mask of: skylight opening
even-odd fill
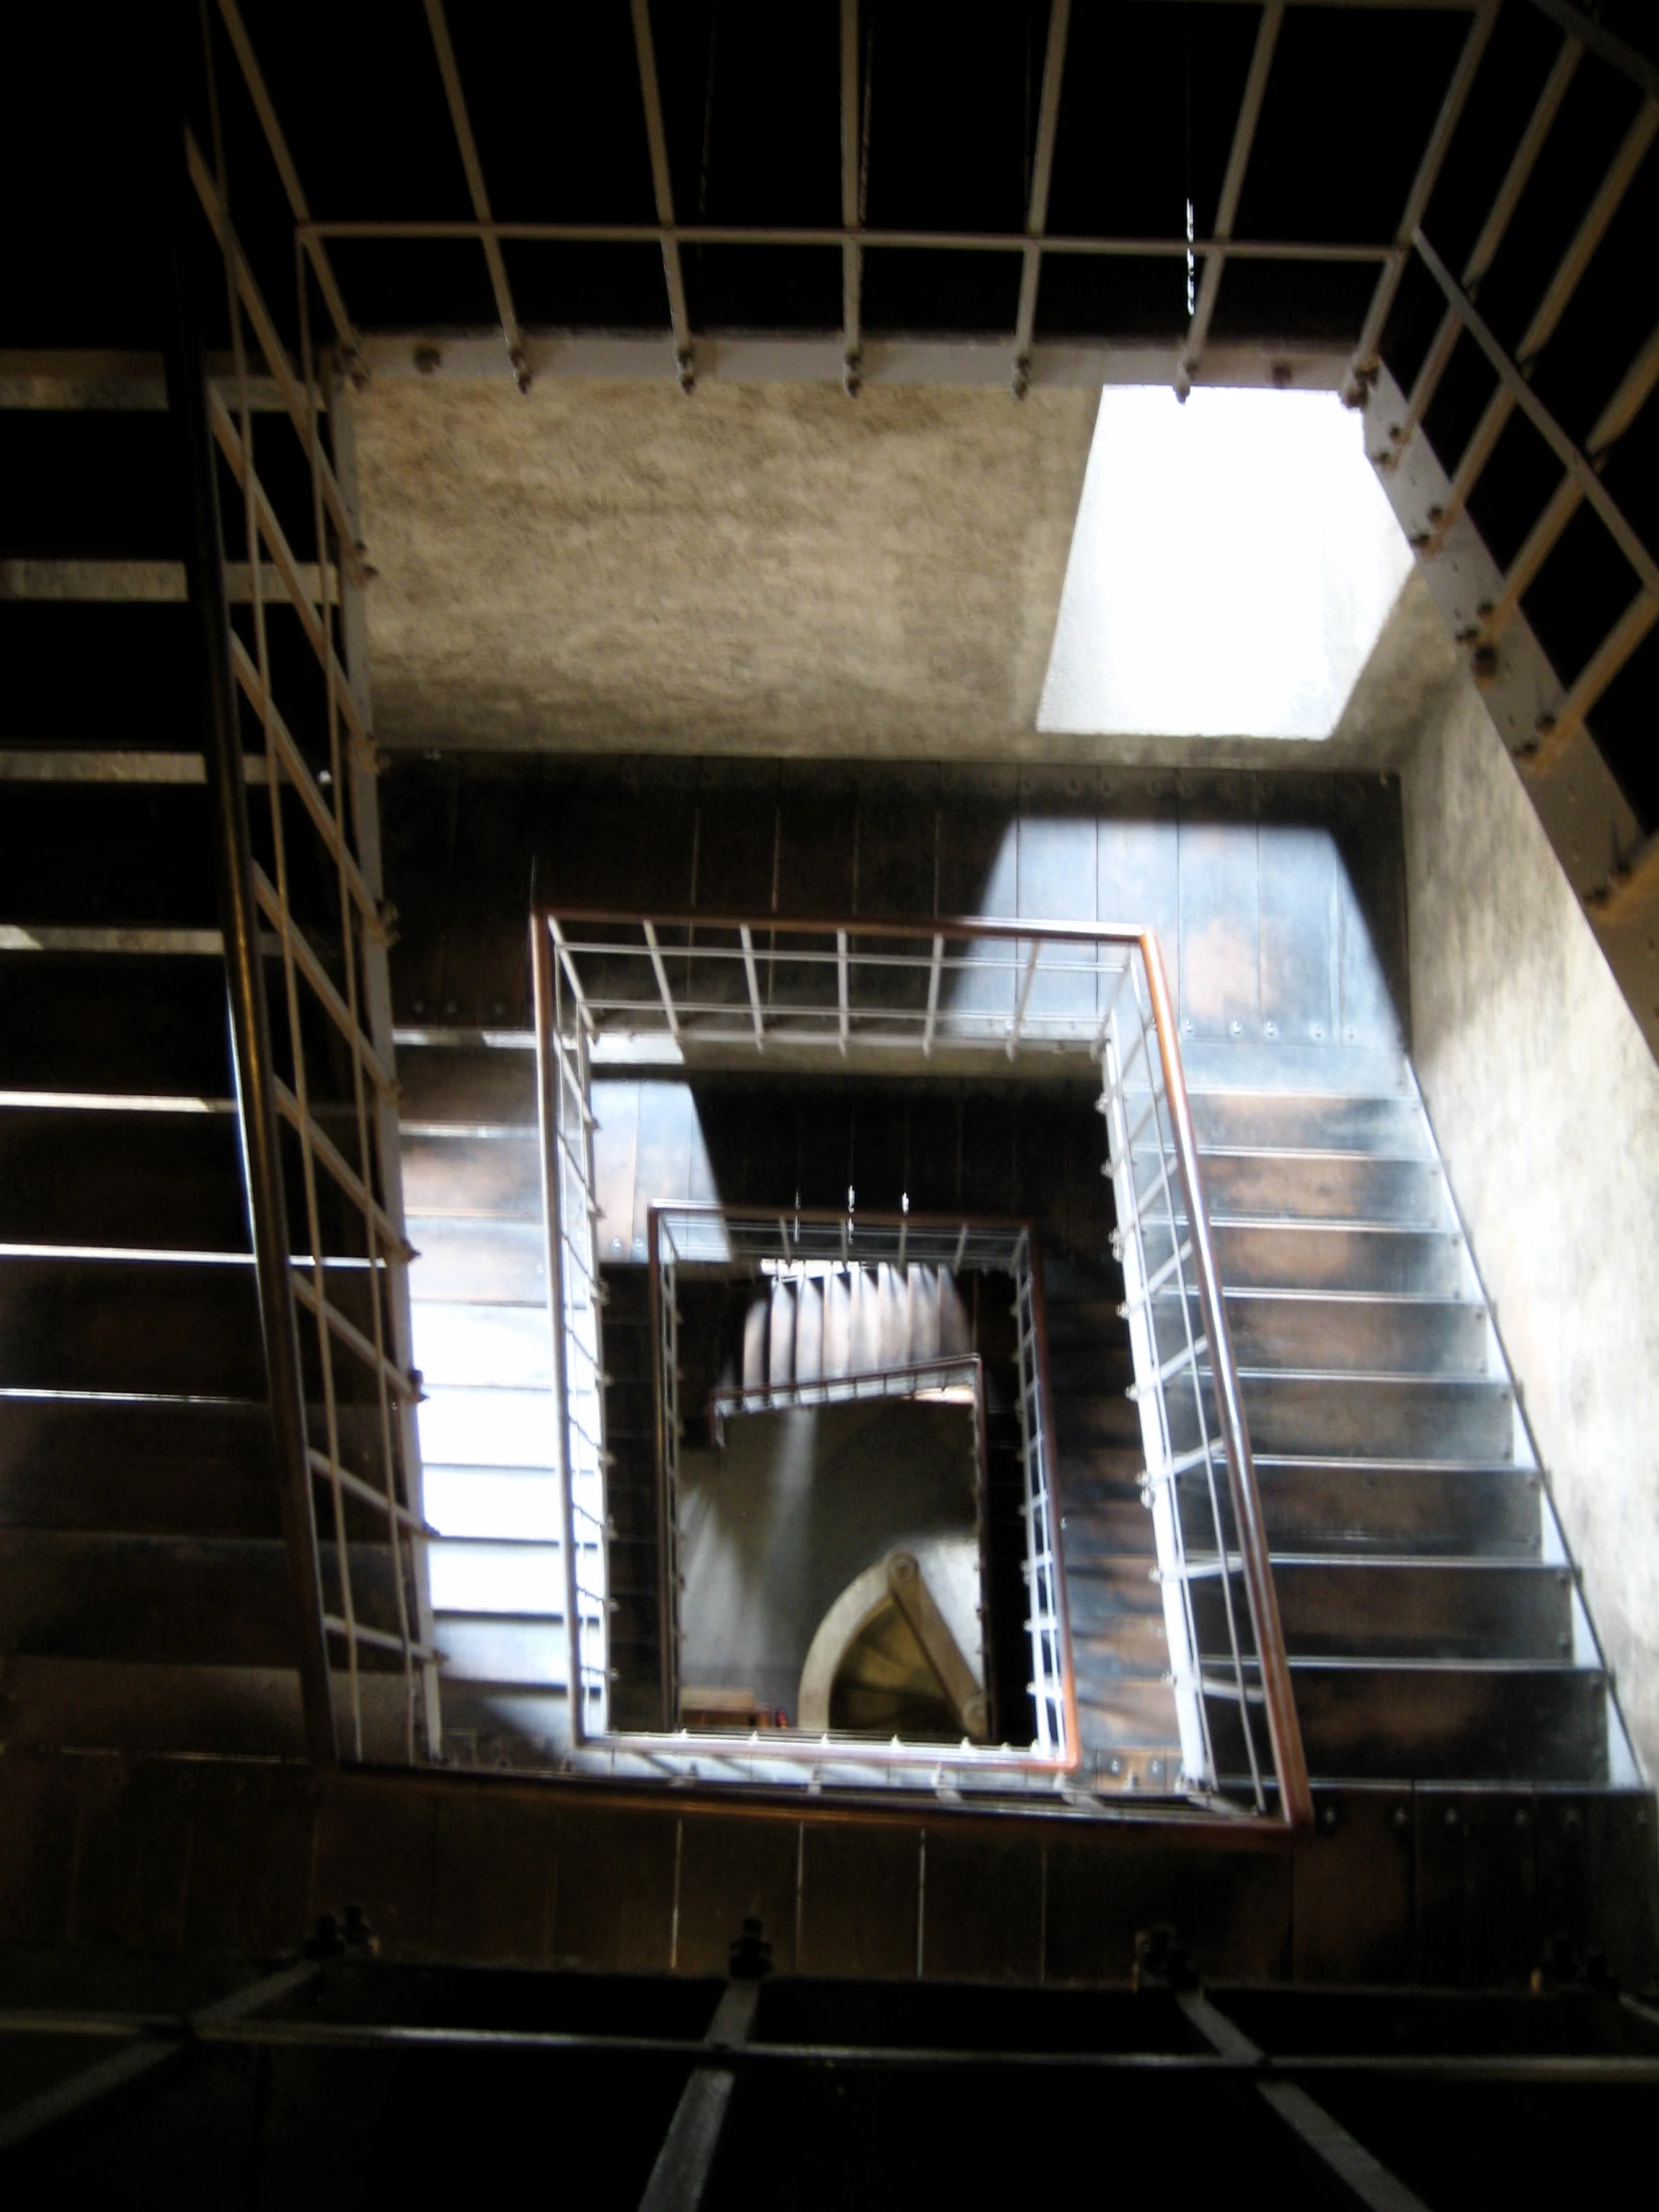
[[[1182,403],[1168,386],[1108,387],[1102,395],[1038,717],[1038,730],[1076,736],[1325,740],[1332,736],[1411,568],[1410,550],[1365,454],[1362,417],[1332,393],[1199,388]]]

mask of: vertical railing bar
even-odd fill
[[[1175,1140],[1186,1191],[1204,1328],[1215,1348],[1213,1382],[1227,1449],[1229,1483],[1247,1593],[1256,1632],[1259,1666],[1284,1820],[1295,1830],[1308,1827],[1313,1817],[1305,1756],[1243,1406],[1238,1391],[1237,1370],[1197,1163],[1197,1152],[1174,1026],[1174,1018],[1155,932],[1148,930],[1142,939],[1149,991],[1152,995]]]
[[[295,1608],[297,1659],[306,1741],[314,1765],[328,1772],[338,1761],[306,1427],[303,1375],[289,1265],[278,1125],[273,1089],[273,1051],[256,901],[244,762],[230,649],[232,629],[224,576],[224,544],[201,334],[189,272],[195,197],[182,177],[177,197],[172,257],[173,300],[166,365],[169,410],[179,425],[188,491],[187,576],[197,620],[202,741],[214,820],[216,868],[224,938],[233,1056],[278,1477],[278,1495]]]
[[[836,969],[839,1027],[839,1048],[843,1055],[847,1052],[849,1037],[849,986],[848,933],[844,930],[836,930]]]
[[[642,925],[671,1039],[677,1048],[680,1043],[680,1028],[666,967],[662,957],[654,923],[650,918],[644,918]]]
[[[751,927],[745,923],[740,933],[757,1050],[764,1050],[766,1037],[761,996]]]
[[[1016,1056],[1042,945],[1041,938],[1033,938],[1018,989],[1012,1024],[1007,1041],[1007,1056],[1012,1061]]]
[[[1140,1043],[1147,1060],[1154,1128],[1157,1136],[1159,1167],[1156,1195],[1162,1203],[1174,1261],[1174,1278],[1181,1296],[1188,1360],[1196,1368],[1186,1301],[1184,1265],[1159,1100],[1168,1108],[1168,1091],[1151,1059],[1147,1038],[1156,1030],[1156,1010],[1148,977],[1146,1007],[1141,1007],[1140,986],[1144,973],[1138,970],[1134,995],[1140,1027]],[[1218,1783],[1220,1774],[1204,1684],[1203,1655],[1192,1595],[1178,1483],[1169,1497],[1170,1533],[1178,1578],[1177,1594],[1197,1697],[1197,1713],[1208,1775]],[[1246,1751],[1257,1809],[1263,1802],[1256,1748],[1252,1737],[1237,1631],[1229,1594],[1224,1591],[1225,1618],[1238,1688]],[[1166,1465],[1175,1457],[1170,1429],[1168,1392],[1159,1380],[1154,1385]],[[1201,1392],[1194,1390],[1194,1409],[1206,1468],[1213,1463],[1212,1441]],[[1148,1309],[1148,1334],[1157,1367],[1156,1309]],[[1138,1208],[1141,1202],[1131,1172],[1131,1187]]]
[[[927,1000],[922,1039],[922,1050],[924,1057],[931,1057],[936,1025],[943,961],[944,937],[936,932],[932,939]]]
[[[311,1114],[287,878],[285,836],[281,817],[281,772],[278,754],[267,728],[268,790],[273,831],[274,879],[295,1097],[300,1113],[299,1140],[302,1188],[311,1253],[311,1273],[316,1306],[314,1324],[323,1400],[324,1423],[341,1617],[345,1625],[347,1691],[355,1758],[363,1756],[362,1718],[355,1615],[345,1527],[344,1493],[338,1478],[340,1459],[332,1336],[326,1320],[327,1286],[309,1125]],[[241,284],[239,278],[240,243],[231,220],[226,179],[217,180],[223,216],[221,243],[226,275],[239,424],[244,458],[242,491],[257,659],[262,692],[274,695],[258,516],[260,499]]]
[[[1133,1047],[1126,1060],[1119,1016],[1114,1008],[1102,1064],[1102,1093],[1108,1101],[1108,1145],[1127,1164],[1118,1198],[1120,1213],[1127,1213],[1128,1242],[1133,1251],[1135,1277],[1143,1286],[1149,1278],[1145,1238],[1145,1211],[1135,1180],[1127,1137],[1127,1097],[1123,1072],[1133,1057]],[[1205,1775],[1213,1783],[1219,1771],[1202,1690],[1194,1696],[1193,1682],[1202,1676],[1195,1622],[1184,1583],[1178,1591],[1184,1650],[1171,1653],[1172,1672],[1196,1722]],[[1149,1401],[1157,1440],[1156,1460],[1161,1468],[1175,1463],[1166,1393],[1154,1383]],[[1149,1301],[1130,1317],[1132,1348],[1139,1330],[1149,1341],[1148,1363],[1157,1372],[1156,1315]],[[1184,1561],[1184,1536],[1180,1525],[1178,1492],[1165,1507],[1172,1515],[1168,1539],[1179,1567]],[[1139,1043],[1144,1043],[1147,1014],[1141,1004],[1138,972],[1130,992]],[[1157,1112],[1156,1073],[1149,1061],[1150,1112]],[[1161,1127],[1155,1121],[1161,1151],[1163,1143]],[[1125,1223],[1119,1219],[1120,1251]],[[1181,1681],[1182,1669],[1188,1670],[1189,1680]]]
[[[416,1678],[404,1577],[402,1534],[396,1514],[398,1459],[393,1432],[394,1410],[386,1379],[386,1353],[378,1226],[370,1213],[366,1229],[379,1442],[388,1518],[388,1536],[398,1632],[403,1648],[405,1699],[405,1758],[413,1764]],[[365,948],[361,920],[345,865],[347,840],[345,748],[341,744],[336,688],[341,672],[337,654],[331,651],[324,666],[328,740],[346,1000],[353,1026],[363,1028],[359,998],[359,957]],[[307,401],[307,448],[312,488],[313,523],[319,570],[326,574],[327,527],[319,467],[319,428],[304,258],[296,249],[295,260],[303,391]],[[363,1181],[371,1186],[373,1160],[361,1053],[350,1054],[354,1116]],[[319,618],[330,629],[334,618],[325,600]]]
[[[563,1170],[560,1163],[557,1055],[562,1049],[558,1032],[563,1010],[560,972],[550,953],[549,923],[538,909],[531,918],[532,981],[535,1007],[538,1112],[546,1203],[545,1231],[552,1375],[561,1497],[570,1720],[573,1747],[580,1748],[585,1738],[580,1616],[575,1558],[575,1516],[571,1458],[562,1246]]]
[[[398,1106],[395,1092],[376,1080],[371,1088],[382,1206],[398,1248],[388,1250],[390,1324],[396,1365],[406,1374],[414,1374],[414,1349]],[[347,746],[356,867],[376,912],[384,919],[379,814],[372,754]],[[359,725],[372,740],[363,582],[356,570],[342,566],[340,586],[341,643],[347,682],[353,687]],[[377,1062],[394,1071],[396,1053],[385,926],[377,934],[364,929],[364,989],[369,1037]],[[340,381],[329,394],[331,460],[347,529],[355,535],[358,513],[354,402],[348,382]],[[415,1401],[400,1393],[397,1406],[406,1505],[416,1528],[426,1528],[422,1457]],[[427,1652],[436,1650],[425,1537],[411,1537],[417,1635]],[[421,1681],[426,1755],[432,1761],[441,1757],[443,1737],[438,1666],[433,1657],[422,1662]]]
[[[861,361],[861,250],[853,233],[861,227],[859,84],[857,0],[839,0],[840,115],[840,195],[842,242],[842,381],[848,396],[854,396],[859,386]]]

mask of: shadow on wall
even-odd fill
[[[1408,1038],[1405,917],[1398,789],[1392,778],[1092,768],[973,772],[906,766],[447,755],[428,759],[395,757],[382,785],[387,876],[402,935],[391,957],[397,1018],[404,1023],[516,1027],[528,1022],[527,913],[533,895],[549,902],[640,909],[897,917],[975,914],[1154,925],[1189,1039],[1358,1044],[1395,1051]]]

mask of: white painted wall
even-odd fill
[[[1650,1777],[1659,1774],[1659,1072],[1478,695],[1464,678],[1430,716],[1403,779],[1413,1047],[1420,1083],[1567,1536],[1635,1745]]]

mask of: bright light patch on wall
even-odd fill
[[[1325,739],[1332,734],[1412,564],[1409,549],[1365,454],[1362,417],[1333,394],[1199,388],[1182,405],[1167,387],[1108,387],[1102,395],[1038,717],[1038,729],[1061,734]]]

